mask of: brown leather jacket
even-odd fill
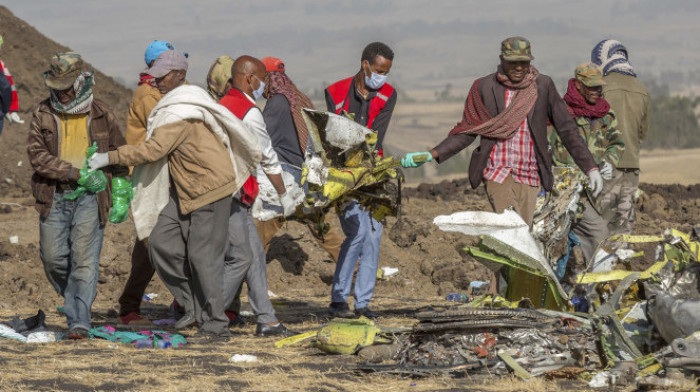
[[[73,166],[59,157],[61,138],[61,123],[59,117],[51,107],[48,98],[35,106],[28,136],[28,143],[27,150],[30,162],[34,170],[31,180],[32,191],[36,200],[35,207],[42,217],[48,216],[51,208],[56,187],[58,183],[73,183],[80,178],[79,168]],[[90,112],[87,117],[89,143],[97,142],[98,152],[107,152],[125,144],[125,140],[116,118],[103,102],[94,99]],[[112,176],[128,176],[128,168],[121,166],[109,166],[102,169],[108,181],[107,187],[105,191],[98,193],[98,201],[100,221],[102,225],[106,224],[111,203],[111,182]]]
[[[550,77],[540,74],[536,80],[538,96],[535,104],[527,116],[529,127],[531,131],[535,149],[535,153],[542,187],[549,191],[553,186],[552,159],[547,138],[547,121],[551,121],[565,146],[578,166],[586,173],[597,167],[586,145],[578,134],[577,126],[567,110],[564,102],[559,95]],[[495,116],[505,109],[505,88],[496,78],[495,73],[483,78],[479,84],[479,94],[491,117]],[[482,137],[479,147],[472,153],[469,169],[469,177],[472,187],[476,188],[482,182],[483,173],[497,139]],[[434,148],[438,154],[437,162],[441,163],[468,146],[475,140],[476,135],[468,135],[463,133],[449,136]]]

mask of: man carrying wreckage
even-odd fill
[[[115,162],[104,170],[101,185],[86,192],[82,181],[89,181],[91,174],[80,170],[84,163],[88,147],[95,143],[99,154],[103,155],[123,145],[125,141],[115,116],[107,106],[93,97],[94,71],[86,71],[80,55],[73,52],[57,53],[50,61],[50,69],[42,75],[51,96],[37,105],[34,110],[28,136],[27,150],[34,173],[30,181],[40,217],[40,255],[47,277],[56,290],[65,299],[64,308],[71,340],[88,338],[91,325],[91,307],[96,295],[99,270],[99,256],[101,251],[104,231],[112,201],[110,188],[112,176],[128,175],[128,169]]]
[[[225,257],[224,280],[224,293],[225,305],[230,313],[238,307],[234,302],[244,279],[247,279],[250,303],[257,318],[256,336],[290,336],[298,333],[289,330],[277,319],[268,294],[265,251],[252,218],[248,210],[257,196],[257,180],[252,176],[248,180],[248,185],[252,182],[255,186],[244,186],[240,193],[233,197],[229,222],[229,247]],[[236,59],[231,67],[231,87],[219,103],[237,117],[255,134],[253,141],[258,143],[262,153],[261,168],[277,192],[285,216],[291,215],[296,208],[295,202],[286,191],[282,177],[282,168],[276,153],[272,147],[263,116],[255,101],[261,97],[265,88],[264,82],[266,75],[265,65],[256,58],[244,55]]]
[[[140,144],[123,146],[107,154],[96,154],[88,161],[91,171],[109,164],[142,165],[134,169],[135,197],[132,203],[132,211],[139,239],[149,237],[149,255],[157,272],[177,301],[185,310],[185,315],[177,322],[180,326],[193,324],[195,319],[201,328],[195,338],[202,341],[227,341],[230,337],[227,318],[224,313],[223,287],[224,259],[228,242],[228,229],[232,195],[238,191],[260,161],[260,150],[252,132],[226,109],[218,104],[200,87],[184,85],[188,65],[186,57],[179,51],[169,50],[161,53],[147,72],[156,79],[157,87],[164,96],[149,115],[147,139]]]
[[[119,300],[119,320],[121,324],[129,325],[151,325],[150,321],[141,316],[140,307],[144,293],[155,272],[148,254],[147,239],[135,241],[131,256],[131,268],[130,273]],[[136,145],[146,140],[147,130],[147,120],[152,110],[163,96],[156,85],[155,78],[146,72],[140,72],[138,85],[134,92],[129,108],[125,133],[127,145]],[[153,40],[147,47],[144,56],[146,67],[151,67],[159,55],[166,50],[172,50],[176,48],[168,41]]]
[[[585,264],[591,260],[597,245],[608,237],[608,220],[601,215],[599,201],[608,192],[614,169],[617,165],[625,149],[625,145],[617,125],[617,119],[609,104],[601,95],[605,83],[600,67],[592,63],[584,63],[575,68],[575,77],[569,80],[567,91],[563,98],[569,112],[577,125],[579,134],[587,146],[600,170],[604,183],[604,188],[597,199],[587,193],[583,201],[583,210],[580,218],[572,224],[571,230],[580,244]],[[574,166],[574,161],[555,131],[551,131],[548,138],[552,149],[552,157],[555,166]],[[573,274],[583,272],[572,266]]]
[[[371,311],[368,306],[375,288],[383,224],[370,216],[370,212],[361,208],[359,204],[353,201],[344,207],[339,215],[341,226],[346,237],[342,244],[333,280],[331,302],[329,309],[330,316],[341,317],[363,316],[376,319],[379,315]],[[383,156],[381,147],[397,100],[397,91],[385,81],[392,66],[394,53],[385,43],[373,42],[365,47],[361,56],[361,68],[355,75],[332,84],[325,91],[327,110],[337,114],[346,113],[358,123],[377,132],[377,146],[380,156]],[[354,290],[354,313],[350,311],[347,301],[351,287],[356,264],[358,266]]]
[[[588,176],[591,193],[595,196],[602,190],[603,180],[593,158],[583,140],[578,136],[577,127],[557,91],[551,78],[538,72],[530,63],[534,58],[531,53],[530,41],[522,37],[510,37],[501,42],[500,64],[496,72],[476,80],[470,89],[465,104],[463,119],[449,133],[448,137],[430,151],[409,153],[402,160],[402,167],[417,167],[432,160],[442,163],[471,144],[480,135],[480,145],[472,154],[469,167],[469,178],[473,189],[484,183],[489,201],[494,212],[500,213],[511,206],[528,225],[532,226],[537,196],[541,187],[550,192],[553,184],[552,163],[547,141],[547,122],[551,122],[576,163]],[[491,292],[498,292],[499,271],[494,274],[491,284]],[[529,285],[525,278],[511,275],[510,281]]]

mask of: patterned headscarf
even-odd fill
[[[281,94],[286,97],[290,104],[291,113],[299,141],[301,152],[305,154],[308,138],[308,130],[302,115],[302,108],[306,108],[313,109],[313,105],[309,98],[297,88],[284,71],[267,72],[263,96],[268,99],[277,94]]]
[[[601,67],[604,75],[608,75],[610,72],[614,72],[637,77],[632,66],[628,60],[628,55],[626,47],[620,42],[616,40],[608,39],[600,42],[595,46],[591,53],[591,61]]]
[[[94,71],[90,71],[86,72],[81,72],[74,82],[73,87],[76,96],[75,99],[64,106],[58,98],[54,90],[50,88],[50,102],[53,109],[61,113],[70,114],[83,114],[89,112],[94,98],[93,96],[92,87],[95,84],[94,79]]]

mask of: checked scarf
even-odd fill
[[[302,153],[306,152],[308,137],[308,129],[302,115],[302,108],[306,108],[313,109],[313,105],[309,98],[297,88],[284,71],[268,72],[266,78],[267,80],[264,91],[264,97],[268,99],[277,94],[281,94],[286,97],[289,102],[292,116]]]
[[[476,80],[470,89],[464,108],[463,120],[450,131],[449,135],[463,133],[499,139],[508,139],[513,137],[537,100],[537,90],[536,79],[539,73],[534,66],[530,66],[530,70],[524,79],[519,84],[513,84],[504,73],[502,67],[499,65],[496,77],[499,82],[507,88],[515,91],[515,95],[510,105],[495,117],[491,117],[478,92],[478,86],[481,79]]]
[[[76,97],[73,101],[66,105],[61,104],[53,89],[50,90],[50,101],[52,108],[58,112],[68,114],[83,114],[89,112],[94,98],[92,90],[92,85],[94,85],[94,74],[93,70],[88,72],[82,72],[76,79],[73,85]]]
[[[589,104],[576,88],[575,85],[575,79],[571,78],[568,83],[567,91],[563,98],[567,105],[567,108],[570,114],[574,117],[601,118],[605,116],[610,110],[610,105],[604,98],[600,98],[595,105]]]

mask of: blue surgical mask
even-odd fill
[[[367,87],[375,90],[380,88],[385,84],[387,77],[387,75],[383,75],[373,72],[370,67],[371,77],[367,77],[365,74],[365,84]]]
[[[260,86],[257,89],[253,91],[253,98],[256,100],[258,100],[263,94],[265,86],[265,83],[259,79],[254,75],[253,76],[260,82]]]

